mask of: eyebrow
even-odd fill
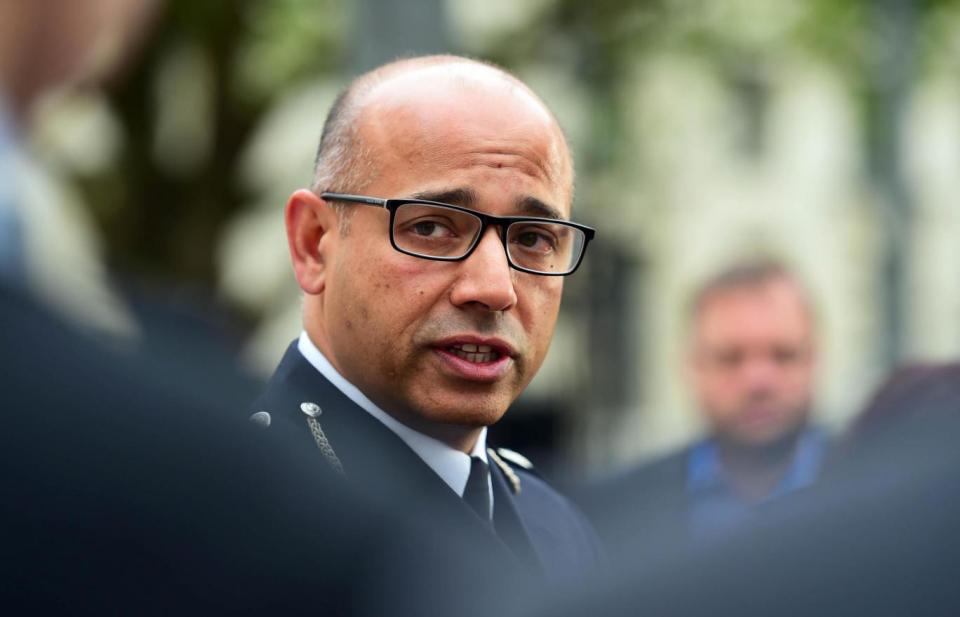
[[[478,200],[476,194],[472,189],[466,188],[453,189],[431,192],[431,191],[416,193],[411,196],[412,199],[432,201],[447,203],[464,207],[473,207]]]
[[[410,198],[415,199],[448,203],[473,209],[479,200],[475,191],[466,187],[447,190],[422,192],[413,194]],[[557,209],[534,197],[527,196],[518,200],[517,207],[519,214],[561,220],[565,220]]]
[[[518,205],[521,212],[533,216],[537,216],[561,220],[563,218],[558,210],[536,198],[527,196],[521,199]]]

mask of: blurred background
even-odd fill
[[[351,0],[251,0],[227,2],[156,1],[149,30],[132,19],[122,31],[137,39],[130,47],[105,36],[100,52],[123,48],[123,60],[109,78],[46,96],[24,124],[16,167],[29,283],[64,313],[119,340],[141,337],[145,306],[203,307],[183,312],[192,329],[214,338],[253,373],[266,377],[299,330],[299,292],[288,263],[281,211],[290,191],[309,184],[313,158],[326,112],[338,90],[354,75],[401,55],[448,51],[493,60],[528,82],[553,108],[571,141],[578,171],[574,218],[599,229],[582,268],[570,278],[553,347],[539,376],[492,436],[552,471],[590,473],[645,459],[689,441],[702,431],[682,374],[687,302],[698,282],[730,262],[757,255],[781,259],[803,277],[817,302],[821,361],[816,416],[828,428],[840,430],[890,368],[902,361],[960,356],[960,139],[960,3],[946,0],[532,0]]]

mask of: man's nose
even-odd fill
[[[472,254],[460,264],[459,276],[451,292],[451,302],[457,306],[478,305],[490,311],[503,311],[515,306],[517,298],[514,282],[514,273],[518,272],[510,267],[503,244],[495,227],[491,226],[485,232]]]
[[[743,368],[743,377],[746,382],[754,386],[765,386],[776,380],[779,371],[775,362],[771,359],[764,356],[753,356],[746,361]]]

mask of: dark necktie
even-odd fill
[[[464,493],[463,498],[484,521],[490,521],[491,509],[489,486],[489,469],[486,463],[479,457],[471,457],[471,467]]]

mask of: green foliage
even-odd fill
[[[348,27],[346,11],[341,0],[279,0],[272,2],[259,2],[249,5],[243,16],[244,32],[241,39],[236,70],[240,93],[262,101],[300,80],[315,77],[318,72],[333,72],[341,68],[340,40]]]
[[[126,142],[117,167],[97,177],[82,179],[82,186],[106,238],[112,265],[137,273],[209,285],[215,280],[213,252],[221,230],[246,200],[236,176],[240,156],[259,120],[284,93],[308,80],[348,71],[347,60],[364,30],[351,4],[342,0],[250,0],[234,2],[171,0],[131,67],[110,86],[109,97],[125,131]],[[635,163],[628,143],[620,137],[630,110],[624,88],[637,67],[650,53],[679,52],[703,59],[733,88],[763,88],[763,68],[773,59],[797,52],[814,55],[838,70],[873,118],[875,83],[887,60],[879,55],[885,33],[877,31],[878,13],[887,5],[902,5],[917,12],[917,66],[946,62],[943,50],[953,48],[959,20],[956,0],[808,0],[556,0],[542,3],[533,18],[496,35],[473,53],[512,68],[539,65],[561,67],[588,92],[591,101],[590,142],[577,155],[583,182],[617,164]],[[158,116],[157,79],[166,59],[186,47],[207,65],[210,110],[195,110],[209,129],[210,143],[201,160],[174,173],[157,160],[156,135]]]
[[[248,200],[236,178],[240,158],[257,123],[281,95],[304,80],[332,72],[340,65],[340,39],[346,22],[343,3],[337,0],[249,0],[242,2],[195,2],[191,0],[170,0],[138,54],[138,60],[109,85],[108,96],[124,130],[125,141],[118,165],[101,175],[79,179],[80,187],[106,239],[108,260],[118,272],[175,283],[211,288],[216,280],[215,253],[221,230]],[[186,167],[158,159],[157,133],[164,97],[178,97],[176,92],[158,95],[160,75],[174,54],[191,49],[190,57],[208,67],[198,73],[205,83],[190,85],[208,93],[209,108],[189,110],[209,135],[209,144],[202,157]]]

